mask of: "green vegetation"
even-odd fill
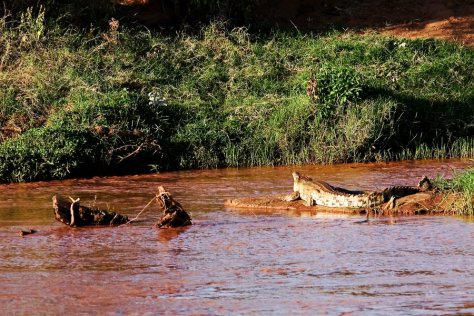
[[[452,193],[461,195],[459,196],[461,197],[453,199],[452,204],[452,209],[459,215],[474,215],[474,167],[461,172],[454,173],[452,179],[449,180],[441,177],[436,178],[434,182],[435,186],[442,192],[447,195]]]
[[[212,23],[192,32],[183,31],[169,35],[139,27],[124,27],[116,20],[111,20],[107,29],[66,27],[48,18],[48,12],[41,9],[24,11],[19,20],[0,19],[0,182],[25,181],[112,172],[146,171],[167,169],[284,164],[327,163],[441,157],[474,157],[474,51],[463,46],[432,40],[411,41],[373,35],[333,32],[323,35],[292,33],[278,31],[262,34],[251,34],[244,28],[229,28],[219,23]]]

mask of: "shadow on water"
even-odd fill
[[[156,236],[157,236],[157,240],[161,242],[168,242],[176,238],[187,231],[189,229],[189,225],[185,227],[176,228],[170,229],[157,229]]]

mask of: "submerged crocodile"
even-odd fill
[[[300,199],[304,200],[308,206],[317,205],[332,207],[347,207],[354,208],[373,207],[388,202],[393,202],[397,198],[429,190],[433,187],[430,181],[425,175],[420,181],[416,187],[410,186],[392,186],[379,191],[352,191],[332,186],[326,182],[314,180],[308,177],[304,176],[297,172],[293,172],[294,184],[294,192],[283,199],[287,201],[292,201]]]

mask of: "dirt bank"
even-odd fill
[[[396,0],[392,1],[374,0],[359,1],[341,0],[330,1],[326,0],[281,0],[275,1],[263,0],[251,10],[259,20],[285,27],[295,27],[302,31],[309,30],[322,30],[335,27],[349,28],[359,30],[369,30],[409,38],[435,38],[462,43],[469,46],[474,46],[474,2],[470,0],[456,0],[452,1],[442,0],[425,1],[421,0]],[[171,23],[177,20],[175,6],[171,5],[172,1],[154,0],[117,0],[130,15],[149,25],[157,25]],[[192,11],[185,16],[178,17],[184,21],[192,19]]]
[[[470,46],[474,46],[474,2],[466,0],[447,1],[443,0],[424,1],[420,0],[401,0],[389,1],[377,0],[357,1],[339,0],[335,1],[317,0],[300,0],[296,1],[280,0],[276,6],[268,9],[268,16],[278,23],[285,24],[293,23],[299,27],[316,30],[326,28],[330,26],[337,26],[358,29],[371,29],[381,33],[410,38],[436,38],[463,43]]]

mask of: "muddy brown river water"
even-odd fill
[[[73,315],[77,314],[128,315],[186,314],[201,315],[251,314],[342,315],[435,315],[474,314],[474,223],[470,218],[421,216],[413,217],[379,217],[364,223],[364,218],[356,216],[332,216],[314,213],[262,212],[255,210],[238,211],[223,208],[224,200],[233,198],[290,193],[292,186],[291,170],[297,170],[336,185],[351,188],[370,189],[399,184],[414,184],[421,175],[435,176],[472,166],[472,161],[452,160],[370,164],[234,169],[175,172],[139,176],[99,178],[6,185],[0,185],[0,315]],[[164,185],[193,216],[194,225],[188,228],[161,230],[152,227],[160,214],[155,204],[145,212],[135,224],[122,227],[88,228],[69,228],[54,220],[51,197],[57,193],[81,198],[84,205],[91,203],[134,217],[154,195],[158,185]],[[22,237],[17,234],[20,229],[36,228],[37,233]]]

